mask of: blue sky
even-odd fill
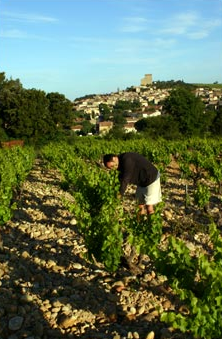
[[[212,83],[216,81],[222,83],[222,0],[9,0],[0,0],[0,72],[5,72],[6,78],[19,79],[25,89],[33,88],[42,90],[46,92],[58,92],[65,95],[70,100],[89,94],[103,94],[112,92],[132,86],[138,86],[145,74],[151,73],[154,81],[181,80],[188,82]]]

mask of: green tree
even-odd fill
[[[32,142],[36,142],[43,139],[51,139],[55,131],[55,125],[53,122],[48,108],[49,104],[44,91],[33,89],[28,90],[23,90],[17,97],[17,101],[16,105],[13,109],[9,109],[7,113],[7,121],[9,118],[6,129],[9,135],[14,138],[24,138]]]
[[[103,103],[101,103],[100,105],[99,103],[99,108],[100,114],[103,118],[104,121],[110,120],[109,119],[111,115],[111,111],[108,105]]]
[[[213,123],[212,126],[211,131],[212,129],[213,134],[215,134],[219,136],[222,136],[222,108],[220,107],[217,112]]]
[[[120,113],[115,112],[113,115],[113,121],[115,126],[119,126],[122,127],[124,126],[125,123],[126,125],[126,118]]]
[[[1,140],[9,138],[21,138],[34,143],[36,142],[54,139],[59,137],[61,131],[71,126],[73,113],[71,101],[65,98],[65,96],[58,93],[49,93],[47,96],[44,91],[33,89],[25,90],[19,80],[7,80],[4,73],[0,73],[0,132]]]
[[[131,108],[133,112],[137,111],[141,109],[141,104],[139,100],[134,99],[132,103]]]
[[[34,143],[53,139],[56,134],[56,126],[54,121],[53,121],[51,112],[49,110],[49,102],[44,91],[33,89],[29,89],[31,90],[26,90],[23,96],[19,110],[20,114],[20,132],[22,136],[22,126],[24,123],[26,128],[23,133],[30,141]]]
[[[178,88],[171,91],[170,96],[164,101],[163,106],[163,110],[168,114],[172,116],[178,123],[180,132],[188,136],[195,135],[199,135],[203,133],[205,120],[204,117],[204,104],[199,97],[196,97],[194,93],[189,90],[185,88]]]
[[[4,85],[6,81],[5,73],[4,72],[0,72],[0,92],[2,90]]]
[[[147,135],[153,139],[160,137],[167,139],[177,139],[181,137],[181,132],[180,134],[179,129],[178,122],[171,116],[164,115],[164,116],[151,117],[145,118],[138,120],[135,124],[135,128],[136,128],[138,132],[142,132]]]
[[[95,131],[94,125],[92,124],[87,120],[86,120],[82,122],[82,125],[81,134],[86,135],[89,133],[94,133]]]
[[[51,118],[58,130],[59,129],[70,128],[73,118],[72,104],[70,100],[69,100],[62,94],[60,94],[56,92],[53,92],[46,95],[46,97],[49,102],[49,109],[51,116]]]
[[[8,139],[8,137],[5,131],[4,114],[4,108],[2,92],[5,84],[6,83],[6,79],[5,74],[6,73],[2,72],[0,74],[0,140],[3,141]]]
[[[104,138],[109,140],[116,139],[124,139],[124,138],[126,134],[122,126],[120,125],[114,125],[114,126],[104,137]]]
[[[1,126],[4,130],[10,139],[11,138],[15,137],[14,135],[12,126],[17,124],[18,120],[18,109],[20,105],[21,98],[24,92],[24,90],[19,80],[9,80],[5,79],[4,73],[1,73],[0,88],[0,110]]]
[[[36,142],[40,140],[51,139],[55,132],[55,124],[52,119],[49,109],[49,102],[44,91],[33,89],[26,90],[22,86],[19,80],[7,80],[1,85],[0,98],[0,115],[2,123],[2,127],[9,138],[21,138],[31,142]]]
[[[127,100],[117,100],[113,108],[114,110],[114,112],[120,112],[124,113],[126,111],[130,111],[134,112],[142,107],[139,101],[134,99],[133,101]]]

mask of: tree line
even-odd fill
[[[19,79],[6,79],[5,73],[0,73],[0,140],[3,141],[13,139],[22,139],[30,144],[43,143],[48,140],[52,140],[60,138],[64,135],[66,130],[69,130],[72,123],[73,117],[72,103],[62,94],[55,92],[46,94],[44,91],[35,89],[24,89]]]
[[[140,103],[137,99],[131,102],[122,100],[117,101],[112,109],[105,103],[101,103],[99,107],[101,116],[105,120],[112,120],[114,124],[113,128],[105,137],[109,139],[114,138],[139,138],[141,135],[156,139],[160,137],[168,139],[175,139],[192,136],[222,136],[222,107],[210,107],[205,105],[201,99],[195,95],[194,86],[181,82],[174,82],[173,87],[168,98],[161,102],[162,108],[162,115],[155,117],[142,118],[135,123],[135,127],[138,133],[125,133],[124,126],[128,112],[137,113],[141,110]],[[63,95],[57,92],[47,93],[41,90],[34,89],[25,89],[22,85],[19,79],[7,79],[3,71],[0,75],[0,141],[4,141],[16,139],[23,139],[26,143],[33,144],[40,144],[54,140],[58,140],[72,136],[71,127],[79,112],[73,110],[73,103]],[[95,127],[86,118],[81,132],[83,135],[96,130]],[[169,83],[165,82],[158,82],[159,87],[172,85],[172,80]]]

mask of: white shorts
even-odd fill
[[[153,183],[146,187],[137,186],[136,193],[136,200],[137,200],[139,204],[148,205],[154,205],[162,201],[161,187],[160,182],[160,177],[153,182]]]

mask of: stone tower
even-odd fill
[[[152,84],[152,74],[145,74],[144,78],[141,79],[141,86],[144,86]]]

